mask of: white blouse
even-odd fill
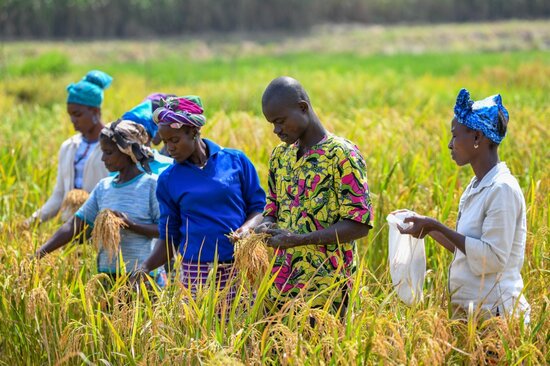
[[[82,140],[81,134],[77,134],[64,141],[60,149],[58,157],[57,177],[55,186],[51,195],[45,204],[38,210],[33,213],[32,217],[37,218],[44,222],[55,216],[59,211],[63,201],[68,192],[75,188],[75,167],[74,165],[76,152]],[[96,144],[91,151],[84,165],[82,181],[82,189],[90,193],[98,182],[109,174],[102,160],[102,152],[99,144]]]
[[[529,315],[529,305],[523,295],[523,281],[520,273],[524,260],[527,227],[526,222],[526,208],[524,196],[516,179],[511,174],[505,163],[501,162],[492,169],[479,181],[474,177],[460,199],[457,232],[465,236],[465,254],[457,249],[449,271],[449,288],[451,295],[451,302],[466,309],[479,307],[490,312],[494,315],[513,312],[517,310],[524,312],[527,320]]]

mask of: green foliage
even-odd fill
[[[25,60],[21,65],[16,66],[14,70],[9,73],[20,76],[30,76],[43,75],[47,74],[53,76],[59,76],[68,72],[70,68],[70,62],[68,56],[64,53],[57,51],[51,51],[39,55],[36,57]]]
[[[492,21],[502,19],[528,19],[549,17],[550,6],[545,0],[494,0],[488,1],[454,0],[325,0],[321,1],[307,0],[197,0],[119,0],[115,1],[99,0],[3,0],[0,4],[0,25],[3,37],[18,38],[71,38],[104,39],[125,37],[156,36],[211,32],[224,33],[230,31],[284,31],[309,32],[313,26],[330,23],[361,23],[365,24],[462,22],[467,21]]]

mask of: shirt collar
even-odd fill
[[[213,156],[223,149],[224,148],[208,139],[204,138],[203,140],[207,146],[209,151],[209,158]]]
[[[482,179],[476,187],[474,187],[475,182],[478,181],[476,177],[472,178],[470,185],[470,194],[474,194],[480,191],[484,188],[492,185],[498,176],[502,174],[509,174],[510,172],[505,162],[500,162],[491,169]]]
[[[316,149],[317,147],[321,146],[326,143],[333,138],[333,135],[329,132],[327,132],[323,138],[318,142],[316,144],[312,145],[308,151],[309,152]],[[299,148],[299,143],[297,140],[296,142],[290,145],[286,145],[289,147],[293,149],[298,150]]]

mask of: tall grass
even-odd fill
[[[66,73],[37,75],[7,74],[0,82],[0,199],[0,364],[430,364],[484,363],[486,350],[494,350],[501,364],[544,364],[550,362],[549,281],[550,196],[549,137],[546,123],[550,116],[550,59],[547,52],[533,51],[486,53],[367,55],[344,53],[278,53],[206,60],[179,60],[166,49],[163,57],[143,62],[104,58],[102,63],[71,62]],[[61,142],[74,132],[64,110],[65,85],[80,78],[88,68],[104,68],[116,78],[107,92],[102,117],[109,122],[154,90],[202,96],[209,121],[202,134],[225,146],[243,149],[255,164],[265,187],[269,154],[278,141],[261,115],[260,94],[271,78],[287,73],[302,80],[322,121],[331,131],[355,141],[366,157],[375,213],[374,227],[367,238],[359,241],[360,264],[347,312],[341,318],[320,309],[313,309],[301,298],[278,310],[267,311],[261,303],[272,278],[265,277],[255,294],[245,281],[237,298],[225,312],[216,308],[224,295],[212,285],[192,300],[187,289],[175,283],[163,291],[145,289],[131,295],[123,281],[116,282],[108,292],[104,287],[106,279],[96,273],[94,247],[75,244],[38,262],[27,258],[61,223],[55,221],[24,231],[17,224],[45,201],[54,184],[57,152]],[[427,269],[423,303],[410,308],[399,302],[392,288],[387,265],[387,212],[402,207],[433,216],[454,227],[459,197],[473,173],[467,168],[458,168],[450,158],[447,147],[454,98],[460,87],[467,87],[477,99],[500,91],[511,114],[509,133],[499,152],[519,181],[527,201],[528,235],[524,268],[525,294],[532,307],[530,327],[515,319],[451,321],[446,283],[450,255],[430,239],[426,239]],[[70,49],[57,45],[64,52],[70,56]]]

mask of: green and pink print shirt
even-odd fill
[[[302,234],[324,229],[344,219],[371,225],[372,209],[368,186],[365,160],[355,145],[347,140],[329,133],[325,138],[304,154],[301,158],[297,159],[298,145],[281,144],[275,148],[269,161],[268,193],[264,216],[271,216],[275,218],[279,228]],[[354,242],[323,245],[309,245],[277,250],[273,273],[277,276],[267,298],[276,302],[284,302],[289,298],[302,296],[314,306],[324,306],[329,300],[336,309],[341,305],[347,287],[351,285],[350,276],[356,269],[356,247]],[[341,290],[332,291],[333,287]]]

